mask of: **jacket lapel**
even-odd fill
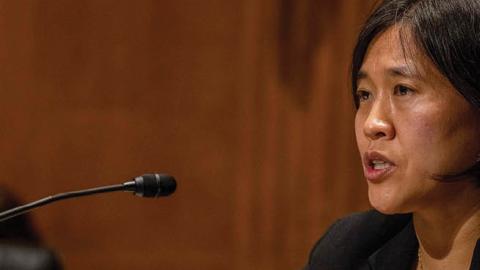
[[[474,250],[473,256],[470,268],[470,270],[476,270],[480,269],[480,239],[478,240],[477,241],[476,246]]]
[[[381,270],[385,269],[394,270],[411,270],[415,259],[417,258],[418,247],[418,243],[412,222],[410,222],[403,230],[390,240],[381,248],[379,250],[369,257],[369,262],[371,270]]]

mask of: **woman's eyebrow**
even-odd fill
[[[408,65],[403,65],[401,66],[396,66],[388,68],[387,71],[388,74],[394,77],[401,77],[418,79],[422,79],[422,78],[421,74],[417,71],[415,67],[407,66]]]
[[[421,80],[423,78],[419,72],[413,67],[405,65],[400,65],[402,66],[396,66],[390,67],[386,69],[386,74],[393,77],[400,77],[417,79]],[[357,80],[359,81],[363,79],[366,79],[370,77],[368,73],[364,70],[359,70],[357,76]]]
[[[369,77],[366,71],[362,70],[359,70],[357,74],[357,78],[355,78],[359,81],[363,79],[365,79]]]

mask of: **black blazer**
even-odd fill
[[[411,214],[397,215],[384,215],[372,209],[371,211],[353,214],[334,223],[320,240],[315,245],[310,255],[309,260],[304,270],[382,270],[386,269],[391,270],[411,270],[414,263],[417,258],[418,247],[418,243],[411,218]],[[480,269],[480,244],[477,242],[470,269],[475,270]]]

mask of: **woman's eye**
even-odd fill
[[[359,102],[363,102],[367,100],[371,97],[371,95],[368,91],[362,90],[357,90],[356,94],[357,98],[357,99]]]
[[[394,94],[397,95],[402,96],[406,95],[413,94],[414,90],[408,87],[402,85],[398,85],[394,87]]]

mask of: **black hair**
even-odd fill
[[[367,20],[360,33],[353,54],[351,72],[352,92],[357,109],[360,104],[356,94],[358,75],[368,48],[373,39],[381,34],[394,25],[399,25],[403,30],[407,29],[410,33],[416,49],[424,53],[440,72],[469,103],[480,110],[480,0],[385,0],[380,3]],[[440,181],[451,181],[473,175],[480,187],[480,164],[478,160],[473,166],[465,171],[451,175],[435,176]]]

